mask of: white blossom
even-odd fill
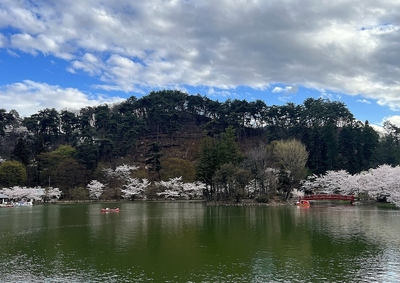
[[[60,198],[62,193],[61,192],[58,187],[57,188],[50,187],[45,189],[45,196],[49,199],[54,199],[54,198],[58,199]]]
[[[144,197],[144,193],[146,188],[150,185],[150,183],[148,179],[142,179],[141,181],[137,178],[128,178],[125,185],[124,184],[124,189],[121,190],[122,196],[123,198],[128,199],[132,198],[133,196],[137,196]]]
[[[53,198],[59,199],[61,195],[61,191],[57,188],[49,187],[51,188],[46,188],[46,189],[39,186],[33,188],[29,187],[25,187],[15,186],[13,187],[8,188],[4,188],[3,187],[2,192],[8,196],[13,199],[30,199],[39,201],[43,201],[44,196],[45,197],[49,199],[55,199]]]
[[[358,195],[362,193],[367,195],[371,198],[387,197],[387,200],[400,207],[400,166],[393,167],[388,165],[381,165],[376,168],[370,169],[361,173],[352,175],[343,170],[337,171],[327,171],[324,175],[318,176],[314,175],[309,177],[302,182],[302,189],[331,194],[332,193],[337,193],[349,195]]]
[[[139,167],[132,165],[122,164],[124,165],[117,166],[115,170],[113,170],[110,168],[104,168],[103,171],[104,172],[106,176],[111,178],[114,177],[121,180],[127,180],[130,176],[132,171],[137,170]]]
[[[89,189],[89,194],[90,198],[95,199],[99,199],[99,198],[103,192],[105,187],[105,185],[100,182],[96,180],[92,180],[87,186],[88,191]]]
[[[189,199],[201,197],[204,189],[206,188],[206,185],[200,182],[188,183],[182,183],[182,176],[174,178],[170,178],[169,181],[161,181],[155,184],[164,188],[163,192],[157,193],[158,196],[163,196],[166,198],[178,198]]]

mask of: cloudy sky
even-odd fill
[[[268,105],[280,105],[290,102],[301,104],[308,97],[322,97],[344,102],[357,119],[379,125],[385,118],[400,124],[400,0],[331,1],[251,0],[177,0],[115,1],[93,0],[76,1],[64,0],[0,0],[0,108],[15,109],[24,117],[45,108],[76,109],[90,105],[120,101],[133,95],[139,98],[153,90],[166,89],[179,89],[191,94],[205,95],[214,100],[243,99],[250,101],[261,99]]]

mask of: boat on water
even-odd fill
[[[307,200],[300,200],[296,202],[296,205],[300,207],[308,207],[310,206],[310,202]]]
[[[106,207],[108,208],[103,208],[102,207],[101,212],[118,212],[121,210],[117,207],[113,208],[110,208]]]
[[[32,200],[28,201],[26,201],[22,200],[24,201],[13,202],[13,206],[33,206],[33,202]]]
[[[14,206],[12,204],[0,203],[0,208],[9,208]]]

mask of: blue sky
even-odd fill
[[[51,1],[44,0],[28,1],[2,0],[0,6],[0,108],[17,110],[21,116],[28,116],[44,108],[77,109],[87,106],[121,101],[133,95],[139,98],[153,90],[166,89],[179,89],[191,94],[200,94],[219,101],[229,99],[264,100],[267,105],[280,105],[290,102],[301,104],[307,98],[325,98],[344,102],[357,119],[379,126],[386,120],[400,126],[400,9],[400,1],[355,1],[345,0],[325,2],[311,0],[297,1],[219,0],[193,0],[102,1],[98,0],[72,1],[65,0]]]

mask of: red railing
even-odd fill
[[[347,200],[351,202],[354,202],[354,197],[353,195],[349,195],[331,194],[318,194],[314,195],[308,195],[301,198],[301,199],[306,200]]]

